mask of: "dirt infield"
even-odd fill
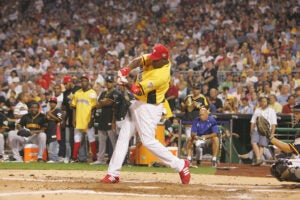
[[[273,199],[295,199],[299,197],[299,185],[294,183],[280,182],[270,176],[269,170],[269,166],[253,167],[246,165],[236,165],[229,169],[218,169],[215,175],[204,175],[192,174],[191,185],[181,185],[179,177],[177,173],[144,173],[122,172],[121,177],[121,183],[110,185],[100,183],[100,179],[105,175],[105,171],[65,171],[43,170],[39,171],[31,170],[0,170],[0,200],[22,200],[29,199],[33,200],[42,199],[48,200],[52,199],[59,200],[68,199],[77,200],[90,199],[88,200],[111,199],[157,199],[161,200],[168,199]],[[224,165],[223,168],[229,165]]]

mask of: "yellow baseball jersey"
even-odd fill
[[[135,95],[135,98],[141,101],[152,104],[158,104],[163,102],[165,98],[165,94],[168,90],[169,87],[170,77],[171,62],[165,65],[160,68],[154,69],[152,65],[152,61],[148,58],[149,54],[146,54],[142,56],[142,63],[143,67],[137,77],[136,84],[136,85],[140,86],[141,89],[143,94],[141,96]]]
[[[76,129],[84,130],[88,128],[88,124],[91,118],[91,116],[93,108],[95,108],[97,104],[97,96],[96,92],[92,89],[88,89],[90,90],[84,92],[82,89],[81,89],[74,93],[74,95],[70,106],[76,108]]]

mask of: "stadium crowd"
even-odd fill
[[[281,1],[265,0],[249,0],[245,1],[231,0],[206,0],[202,1],[184,0],[148,0],[144,1],[138,0],[125,1],[79,0],[28,0],[20,1],[2,0],[0,4],[1,25],[0,32],[0,93],[1,113],[6,116],[13,128],[14,122],[27,112],[16,111],[20,102],[25,105],[33,100],[39,103],[41,113],[46,114],[50,110],[49,101],[51,97],[56,97],[57,108],[64,110],[69,109],[61,105],[66,101],[64,93],[67,84],[71,82],[79,88],[82,75],[88,73],[89,83],[99,97],[106,89],[107,75],[115,75],[118,70],[127,65],[132,58],[152,51],[154,44],[161,43],[169,47],[172,66],[172,80],[166,97],[174,114],[189,112],[189,95],[195,101],[201,96],[203,103],[211,112],[252,114],[258,102],[259,97],[269,97],[270,105],[278,113],[291,113],[294,105],[300,104],[300,0]],[[132,71],[131,77],[135,77],[139,70]],[[65,152],[60,152],[60,157],[65,157]],[[66,159],[71,159],[70,152]],[[198,105],[192,109],[199,109]],[[1,157],[5,152],[0,152]]]

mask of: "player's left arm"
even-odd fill
[[[144,58],[142,57],[144,56],[139,56],[135,58],[125,67],[121,68],[118,72],[118,77],[121,78],[119,77],[124,77],[128,76],[131,70],[143,65],[145,62]]]

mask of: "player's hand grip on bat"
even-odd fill
[[[118,77],[117,80],[117,84],[120,85],[124,85],[128,83],[128,79],[127,81],[126,77],[122,76],[120,77]]]
[[[124,77],[128,76],[131,70],[129,67],[125,67],[121,68],[118,72],[118,77]]]

